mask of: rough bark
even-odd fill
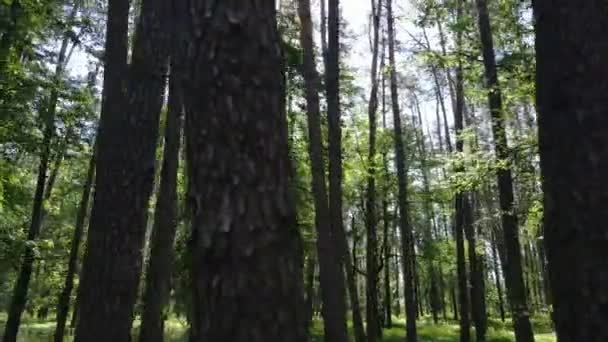
[[[89,203],[91,195],[95,172],[95,159],[96,149],[95,146],[90,160],[77,215],[73,234],[72,237],[67,272],[63,288],[58,300],[57,311],[56,317],[57,322],[54,334],[54,342],[63,342],[64,333],[70,306],[70,300],[73,288],[77,265],[79,252],[86,223],[87,215],[89,211]]]
[[[168,60],[170,32],[168,28],[170,4],[161,0],[145,0],[142,5],[131,56],[131,64],[127,66],[127,40],[129,3],[118,0],[109,0],[103,97],[99,132],[97,139],[97,175],[85,256],[83,266],[78,319],[74,342],[88,342],[103,341],[126,342],[130,340],[134,304],[137,299],[149,199],[153,183],[156,145]]]
[[[217,1],[197,0],[179,10],[183,26],[179,35],[183,38],[184,64],[178,68],[180,83],[184,85],[188,171],[190,178],[188,199],[192,217],[192,234],[191,238],[193,307],[190,341],[229,341],[240,342],[287,341],[302,342],[306,340],[302,270],[302,241],[296,226],[295,206],[291,187],[286,115],[284,104],[285,91],[284,64],[277,27],[274,1]]]
[[[417,342],[417,337],[416,320],[417,306],[415,300],[414,276],[413,263],[414,256],[410,247],[413,242],[412,228],[409,222],[407,184],[407,172],[405,162],[405,150],[403,138],[397,81],[397,77],[395,55],[395,38],[394,20],[392,8],[392,0],[387,0],[387,22],[389,49],[390,83],[394,128],[394,139],[396,158],[398,186],[399,225],[401,238],[401,253],[404,288],[404,293],[406,312],[406,340],[409,342]]]
[[[151,237],[151,246],[148,270],[146,274],[145,289],[143,301],[142,321],[140,331],[140,341],[160,342],[164,341],[164,331],[165,309],[168,303],[171,286],[170,281],[173,262],[173,248],[178,220],[177,195],[177,182],[181,136],[182,116],[183,108],[179,86],[174,77],[170,77],[168,107],[165,130],[163,158],[160,185],[155,211],[154,225]]]
[[[325,168],[323,155],[324,149],[322,140],[319,95],[320,79],[316,68],[314,52],[313,34],[310,5],[310,0],[298,0],[298,12],[301,24],[300,35],[300,40],[303,51],[303,62],[302,71],[305,83],[305,93],[307,104],[307,113],[309,144],[309,156],[311,161],[312,177],[312,185],[315,213],[315,225],[317,233],[317,253],[319,257],[321,294],[323,302],[323,318],[325,337],[344,342],[347,338],[346,322],[345,281],[341,261],[343,252],[337,247],[332,235],[325,174]]]
[[[497,178],[501,216],[506,254],[506,279],[507,291],[513,317],[513,323],[517,342],[528,342],[535,341],[530,320],[523,277],[518,221],[514,208],[514,196],[512,172],[509,167],[497,169]],[[480,34],[489,106],[491,117],[496,157],[501,160],[508,160],[509,152],[503,111],[502,98],[498,79],[491,27],[486,0],[476,0],[478,16],[478,23]]]
[[[554,318],[558,342],[584,341],[595,342],[608,340],[608,232],[606,224],[608,220],[607,201],[608,185],[605,178],[608,171],[608,102],[606,96],[608,89],[608,70],[605,64],[608,54],[606,17],[608,12],[605,1],[597,0],[580,2],[535,0],[537,71],[537,99],[539,131],[539,143],[544,195],[544,214],[545,242],[554,313]]]
[[[44,217],[44,208],[45,192],[47,177],[51,156],[51,144],[55,131],[55,119],[59,92],[58,87],[53,87],[48,99],[48,104],[41,113],[44,123],[43,138],[42,138],[37,180],[32,209],[30,224],[27,233],[27,240],[34,243],[38,238]],[[35,256],[32,245],[27,245],[24,251],[19,273],[14,287],[3,336],[3,342],[15,342],[17,338],[21,317],[26,305],[30,280],[32,275]],[[64,73],[64,65],[66,61],[68,47],[70,39],[66,32],[63,38],[59,52],[53,82],[58,85]],[[50,195],[50,191],[46,188],[46,192]],[[8,55],[0,58],[9,58]],[[19,6],[18,1],[14,1]]]
[[[368,105],[369,138],[368,163],[368,174],[367,179],[365,215],[366,233],[366,305],[367,342],[375,342],[378,336],[377,332],[381,329],[379,318],[378,295],[378,249],[376,201],[376,141],[377,125],[378,91],[379,84],[378,79],[378,68],[380,25],[380,19],[382,12],[382,0],[371,0],[372,12],[372,29],[373,33],[372,46],[371,79],[371,87]]]

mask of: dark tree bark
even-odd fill
[[[357,341],[364,338],[362,321],[360,317],[359,299],[357,293],[354,269],[348,256],[348,246],[343,224],[342,203],[342,145],[340,95],[340,86],[339,82],[340,76],[339,56],[340,48],[340,34],[339,25],[340,19],[339,0],[328,0],[327,35],[328,33],[327,49],[325,55],[325,85],[327,108],[329,151],[329,207],[332,233],[337,247],[342,250],[342,265],[346,268],[347,278],[352,278],[348,282],[353,314],[353,322],[355,329],[355,337]],[[356,260],[351,261],[356,264]],[[338,283],[333,285],[340,286]]]
[[[311,252],[308,256],[305,266],[305,299],[306,311],[304,325],[307,334],[306,339],[308,340],[310,337],[310,330],[312,323],[314,315],[315,287],[316,263],[315,257],[314,257]]]
[[[384,271],[384,307],[385,313],[384,326],[389,329],[393,327],[392,316],[392,305],[393,305],[391,289],[391,263],[392,245],[390,236],[391,232],[390,226],[391,222],[388,205],[389,205],[390,177],[388,166],[387,151],[382,151],[382,164],[384,177],[383,180],[382,209],[383,213],[383,243],[384,251],[383,255]],[[386,99],[386,87],[385,62],[386,38],[383,31],[382,44],[382,54],[380,67],[381,79],[381,97],[382,127],[383,131],[387,131],[386,114],[387,116]]]
[[[216,1],[197,0],[179,10],[183,23],[180,45],[184,50],[184,64],[177,69],[185,100],[188,173],[190,180],[188,197],[192,218],[192,234],[190,244],[192,259],[193,312],[190,341],[229,341],[240,342],[285,341],[304,342],[307,335],[305,327],[302,269],[302,241],[296,226],[295,207],[291,188],[286,115],[284,103],[285,90],[284,65],[279,34],[277,30],[275,5],[273,1]]]
[[[469,199],[467,195],[463,190],[459,190],[455,196],[455,230],[457,257],[458,290],[460,311],[460,342],[470,342],[470,308],[468,279],[465,256],[464,235],[467,226],[471,225],[471,212]],[[464,150],[464,141],[462,135],[464,127],[464,83],[462,62],[459,59],[456,71],[454,120],[456,140],[456,151],[461,154]],[[457,21],[461,20],[463,13],[463,0],[459,0],[457,6]],[[457,31],[456,44],[458,50],[462,49],[462,31]],[[465,172],[464,167],[457,168],[457,172]]]
[[[378,315],[379,314],[378,293],[378,249],[376,201],[376,143],[378,96],[378,67],[380,27],[380,19],[382,12],[382,0],[371,0],[372,14],[372,35],[371,90],[368,105],[369,139],[368,170],[365,213],[366,235],[366,308],[367,342],[375,342],[378,336],[377,332],[381,331],[381,327]]]
[[[343,246],[344,252],[345,268],[351,308],[352,317],[355,342],[362,342],[366,340],[365,331],[361,312],[360,303],[359,292],[357,288],[357,278],[355,270],[356,260],[357,262],[356,252],[357,242],[355,222],[355,215],[353,215],[351,219],[351,231],[353,234],[353,246],[352,259],[346,240]]]
[[[341,261],[343,251],[336,247],[336,242],[332,234],[326,184],[324,160],[323,155],[324,151],[322,139],[319,97],[320,78],[316,69],[314,51],[313,34],[310,5],[310,0],[298,0],[298,11],[301,24],[300,39],[304,54],[302,71],[305,82],[305,92],[307,103],[307,112],[309,143],[309,153],[312,171],[312,185],[315,210],[315,225],[317,232],[317,252],[319,256],[320,272],[320,284],[323,302],[324,332],[328,339],[334,339],[338,341],[347,341],[346,321],[345,282]]]
[[[507,261],[506,266],[506,279],[507,291],[511,308],[516,339],[517,342],[528,342],[535,341],[530,320],[524,285],[519,234],[518,219],[514,210],[514,200],[513,179],[510,167],[497,169],[497,177],[501,215]],[[497,158],[501,160],[508,160],[509,152],[503,110],[501,93],[498,79],[491,27],[487,7],[486,0],[476,0],[478,15],[478,20],[482,49],[488,98],[492,124],[492,130],[494,138],[494,147]]]
[[[21,5],[21,1],[15,0],[10,3],[9,14],[10,17],[7,24],[3,29],[2,36],[0,39],[0,82],[6,81],[6,75],[7,67],[10,61],[11,55],[11,50],[14,46],[18,36],[19,25],[24,12],[23,6]],[[4,99],[4,92],[1,94]]]
[[[323,60],[325,66],[327,63],[327,56],[328,52],[327,41],[327,25],[326,2],[328,0],[319,0],[320,10],[320,17],[321,15],[320,22],[321,44],[321,51]]]
[[[32,209],[30,224],[27,233],[27,240],[33,242],[38,239],[44,217],[44,201],[48,199],[51,193],[50,189],[46,189],[49,196],[45,196],[46,182],[51,156],[51,144],[55,131],[55,119],[59,92],[58,87],[53,87],[48,99],[48,104],[41,114],[44,121],[43,139],[42,138],[37,180]],[[17,338],[21,317],[27,301],[29,284],[33,270],[33,266],[35,257],[33,247],[28,245],[24,249],[21,267],[14,287],[3,336],[3,342],[15,342]],[[66,32],[63,38],[59,52],[53,81],[57,86],[63,76],[70,38]],[[10,50],[6,56],[0,56],[0,59],[8,59],[10,54]],[[12,3],[20,8],[19,1]],[[7,31],[4,35],[11,34]]]
[[[608,54],[606,17],[608,10],[604,1],[596,0],[580,2],[535,0],[534,7],[536,20],[537,96],[539,139],[544,196],[544,214],[545,242],[557,338],[561,342],[587,341],[596,342],[608,340],[608,230],[606,224],[608,220],[607,202],[608,184],[605,177],[608,171],[608,98],[608,70],[605,64]]]
[[[142,321],[140,331],[140,341],[160,342],[164,341],[164,331],[165,309],[169,300],[171,275],[174,253],[173,248],[178,220],[177,195],[177,183],[183,107],[180,86],[172,75],[169,81],[169,95],[167,116],[165,130],[163,160],[159,192],[155,210],[154,226],[151,237],[151,249],[143,299]]]
[[[474,210],[471,210],[469,221],[465,226],[465,233],[468,243],[468,254],[470,269],[470,277],[471,313],[475,327],[476,339],[477,342],[485,342],[487,329],[487,318],[485,292],[484,258],[477,248],[477,237],[478,233],[475,231],[475,227],[472,221]],[[476,203],[473,198],[469,198],[470,203]],[[471,194],[472,197],[476,194]]]
[[[502,323],[505,321],[505,312],[503,295],[503,291],[501,283],[501,279],[499,267],[499,262],[496,243],[496,232],[492,229],[492,239],[491,243],[493,264],[493,269],[498,300],[498,307]]]
[[[460,342],[470,342],[470,324],[469,295],[469,291],[465,258],[464,233],[464,229],[468,219],[467,215],[468,205],[468,201],[465,193],[458,193],[456,196],[456,218],[455,222],[456,236],[457,264],[458,286],[458,301],[460,309]],[[456,134],[458,137],[458,123],[456,120]],[[457,137],[457,150],[460,143]]]
[[[77,215],[74,231],[72,237],[67,272],[63,288],[58,300],[57,311],[57,323],[54,334],[54,342],[63,342],[68,313],[69,313],[70,299],[72,293],[78,260],[78,256],[86,223],[87,215],[89,211],[89,203],[91,195],[95,172],[95,159],[96,149],[94,146],[92,155],[90,160]]]
[[[413,235],[411,226],[409,220],[407,193],[407,172],[405,162],[405,150],[403,138],[397,81],[397,77],[395,57],[395,43],[396,39],[394,29],[394,20],[392,8],[392,0],[387,0],[387,21],[389,52],[390,80],[391,97],[393,114],[394,128],[394,138],[396,158],[398,185],[399,224],[401,239],[401,247],[404,288],[404,293],[406,312],[406,340],[409,342],[417,342],[416,320],[417,306],[415,300],[415,285],[413,265],[414,259],[413,251],[410,247],[413,243]]]
[[[156,143],[158,139],[159,118],[163,100],[168,60],[170,32],[169,27],[170,3],[160,0],[147,0],[143,2],[131,56],[131,64],[127,66],[127,40],[129,5],[127,1],[109,0],[103,98],[99,131],[97,141],[97,171],[95,189],[82,276],[78,319],[74,342],[89,342],[102,341],[125,342],[130,341],[134,305],[137,298],[149,198],[153,186]]]

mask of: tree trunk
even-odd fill
[[[456,222],[455,229],[457,256],[458,289],[460,309],[460,342],[470,342],[470,323],[469,290],[465,256],[464,235],[467,226],[471,225],[471,214],[469,198],[463,190],[459,190],[455,196],[455,208]],[[464,127],[464,83],[462,62],[459,59],[456,71],[454,120],[456,140],[456,151],[463,154],[464,148],[464,141],[462,135]],[[457,20],[461,19],[463,15],[463,0],[459,0],[457,7]],[[462,50],[462,32],[458,30],[456,41],[457,51]],[[464,166],[457,168],[457,172],[465,172]]]
[[[343,224],[342,209],[342,160],[340,92],[339,82],[340,76],[339,56],[340,48],[340,34],[339,25],[340,19],[339,0],[328,0],[328,11],[327,28],[328,38],[325,62],[325,81],[327,108],[329,151],[329,207],[331,223],[331,229],[336,246],[343,252],[341,261],[347,272],[354,272],[353,268],[348,266],[348,246]],[[356,339],[362,338],[363,325],[358,318],[360,311],[358,307],[358,296],[355,286],[349,290],[353,309],[353,317],[356,335]],[[348,339],[348,335],[343,336],[341,329],[338,338],[328,338],[328,340],[342,341]],[[333,286],[342,286],[337,283]],[[352,280],[356,278],[351,274]]]
[[[384,298],[385,320],[384,318],[385,327],[390,329],[393,325],[392,318],[392,308],[391,277],[391,258],[392,246],[390,234],[391,231],[390,226],[391,222],[388,209],[390,185],[390,176],[388,167],[387,152],[383,150],[382,155],[382,164],[384,177],[383,182],[382,206],[383,214],[383,221],[384,271],[384,288],[385,294]],[[381,77],[382,125],[383,131],[387,130],[386,116],[387,112],[386,105],[386,76],[384,72],[385,68],[385,62],[386,40],[383,34],[382,45],[382,54],[380,68]]]
[[[352,259],[347,244],[345,246],[344,256],[346,273],[351,309],[355,342],[363,342],[366,340],[365,331],[363,323],[363,319],[361,314],[360,301],[357,288],[357,279],[355,270],[356,260],[357,260],[356,255],[357,239],[354,237]],[[351,219],[351,230],[355,235],[355,216],[353,215]]]
[[[398,186],[399,223],[401,239],[401,247],[404,288],[404,296],[406,305],[406,340],[409,342],[417,342],[416,319],[416,313],[417,311],[415,299],[414,276],[413,263],[414,256],[410,247],[413,240],[412,228],[409,221],[407,193],[407,172],[405,162],[405,152],[401,122],[401,116],[399,102],[395,56],[395,40],[394,19],[392,9],[392,0],[387,0],[387,21],[389,48],[390,82],[391,96],[394,124],[394,138],[396,158]]]
[[[189,185],[189,202],[192,218],[192,233],[190,245],[192,260],[193,317],[189,341],[231,341],[238,342],[287,341],[302,342],[306,341],[302,270],[302,240],[296,225],[295,207],[291,190],[287,129],[284,101],[285,92],[284,63],[276,21],[275,3],[271,1],[261,2],[244,1],[212,2],[198,0],[180,9],[181,21],[187,23],[180,34],[187,49],[178,76],[183,87],[187,122],[186,126]]]
[[[169,82],[169,95],[167,116],[165,130],[163,158],[160,186],[155,212],[154,225],[152,232],[149,265],[146,275],[146,281],[143,302],[142,321],[140,331],[140,341],[160,342],[164,341],[164,321],[166,317],[165,309],[168,303],[171,288],[170,284],[173,261],[173,248],[177,224],[178,209],[177,204],[177,182],[181,136],[182,116],[183,106],[181,96],[181,90],[174,77],[171,76]]]
[[[368,108],[369,134],[368,175],[367,179],[366,200],[366,211],[365,218],[367,238],[366,243],[366,308],[367,342],[375,342],[377,339],[377,333],[381,328],[378,315],[379,314],[378,301],[378,256],[377,247],[378,243],[377,232],[376,197],[376,141],[377,119],[378,97],[378,59],[379,53],[380,19],[382,12],[382,0],[371,0],[373,24],[372,59],[371,72],[371,87]]]
[[[513,180],[510,167],[497,169],[497,177],[504,239],[507,255],[507,270],[506,277],[507,291],[511,308],[516,339],[517,342],[528,342],[535,341],[530,320],[523,277],[518,221],[514,208]],[[491,27],[487,7],[486,0],[477,0],[478,22],[480,33],[489,105],[491,114],[495,153],[499,160],[508,160],[509,154],[502,104],[501,92],[498,81],[496,64]]]
[[[63,342],[65,331],[65,327],[70,305],[70,298],[73,290],[74,278],[76,271],[79,251],[82,241],[87,215],[89,211],[89,203],[91,195],[95,172],[95,160],[96,148],[94,147],[90,161],[79,207],[71,243],[67,272],[63,289],[59,297],[57,309],[57,323],[54,335],[54,342]]]
[[[469,290],[467,278],[467,274],[465,258],[464,233],[465,226],[467,223],[468,200],[465,193],[458,193],[456,196],[456,239],[457,261],[458,289],[458,299],[460,310],[460,342],[470,342],[470,337]],[[456,120],[456,134],[458,137],[458,123]],[[457,150],[460,143],[457,137]]]
[[[44,120],[44,128],[36,187],[35,191],[29,228],[27,232],[27,241],[34,242],[38,239],[40,232],[44,215],[45,188],[47,179],[47,175],[51,157],[51,144],[55,131],[55,120],[57,103],[59,98],[59,92],[58,87],[54,87],[50,94],[48,104],[45,111],[41,115]],[[13,294],[8,311],[8,315],[3,336],[3,342],[15,342],[17,338],[21,317],[26,305],[28,293],[29,283],[31,278],[35,256],[32,245],[26,245],[18,277],[13,290]],[[66,33],[63,38],[59,53],[54,76],[53,83],[57,86],[63,76],[68,46],[70,41],[68,34]],[[0,56],[1,59],[6,57]]]
[[[469,221],[465,226],[465,234],[468,241],[468,255],[470,267],[470,280],[471,310],[473,321],[475,326],[476,342],[485,342],[487,329],[487,318],[485,294],[484,273],[484,259],[482,254],[477,249],[476,231],[473,222],[472,209],[469,215]],[[475,203],[472,198],[469,203]]]
[[[97,171],[95,189],[82,276],[78,319],[74,342],[88,342],[103,341],[126,342],[130,340],[134,305],[137,299],[149,199],[153,184],[156,143],[158,139],[159,118],[163,100],[171,34],[168,23],[171,11],[169,3],[159,0],[147,0],[143,2],[131,56],[131,63],[127,67],[127,58],[129,3],[117,0],[110,0],[108,10],[108,25],[106,35],[104,89],[99,132],[97,140]]]
[[[497,250],[496,236],[496,232],[492,229],[492,242],[491,242],[493,265],[493,269],[495,280],[497,292],[498,300],[499,312],[501,317],[501,321],[504,322],[505,320],[505,312],[504,305],[503,292],[501,282],[499,267],[499,262]]]
[[[608,171],[608,103],[605,95],[608,91],[608,71],[605,64],[608,55],[606,19],[608,12],[605,1],[595,0],[580,2],[535,0],[534,7],[536,20],[537,86],[537,97],[539,132],[539,144],[544,195],[544,212],[545,242],[557,337],[560,342],[586,341],[595,342],[608,341],[608,257],[607,201],[608,185],[606,175]]]
[[[337,247],[331,231],[331,220],[328,203],[323,153],[324,149],[322,140],[319,97],[318,90],[321,83],[316,68],[314,52],[313,33],[310,6],[310,0],[298,0],[298,11],[301,24],[300,39],[304,52],[302,69],[305,82],[305,91],[307,103],[307,111],[309,142],[309,153],[312,171],[312,183],[315,211],[315,225],[317,232],[317,252],[319,257],[320,273],[320,284],[323,302],[324,333],[327,338],[345,342],[347,338],[346,321],[346,310],[344,280],[344,274],[341,261],[344,251]]]

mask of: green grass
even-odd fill
[[[459,342],[459,327],[456,322],[442,323],[435,325],[428,317],[418,322],[419,342]],[[509,321],[504,323],[499,321],[490,320],[487,338],[487,342],[514,342],[514,336],[511,330]],[[402,319],[394,319],[394,324],[393,328],[384,330],[382,342],[400,342],[404,341],[405,335],[405,321]],[[532,321],[536,331],[540,332],[536,336],[536,342],[555,342],[556,340],[547,319],[540,319]],[[323,329],[321,321],[315,321],[312,330],[312,342],[323,342]],[[472,338],[474,335],[474,331],[472,331]]]
[[[451,322],[435,325],[428,317],[418,322],[419,342],[459,342],[459,329],[456,322]],[[50,342],[55,326],[55,322],[39,322],[25,318],[22,324],[19,336],[19,342]],[[488,323],[489,328],[487,342],[512,342],[514,339],[509,320],[505,323],[491,319]],[[166,323],[167,337],[166,342],[186,342],[185,334],[186,326],[184,322],[173,319]],[[549,322],[546,318],[533,319],[534,328],[537,333],[535,342],[552,342],[556,341]],[[393,328],[384,330],[382,342],[400,342],[404,340],[405,334],[405,323],[403,319],[395,319]],[[315,320],[311,332],[311,342],[323,342],[323,329],[321,320]],[[4,326],[6,316],[0,313],[0,327]],[[72,341],[71,337],[66,337],[65,342]],[[135,331],[138,327],[138,322],[135,322]]]

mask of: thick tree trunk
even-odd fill
[[[180,9],[181,19],[185,24],[180,35],[186,47],[184,64],[178,70],[178,78],[183,86],[187,122],[186,126],[190,205],[192,218],[192,235],[190,245],[192,256],[193,315],[190,341],[227,341],[242,342],[285,341],[304,342],[306,338],[302,270],[302,240],[296,225],[295,208],[291,188],[286,115],[283,99],[285,95],[284,64],[276,21],[275,3],[271,1],[259,2],[245,0],[214,2],[198,0]]]
[[[178,220],[177,195],[177,181],[179,161],[183,105],[181,97],[181,90],[174,77],[171,76],[169,82],[169,95],[167,116],[165,130],[163,160],[159,192],[155,210],[154,226],[151,237],[151,249],[143,299],[142,321],[140,331],[140,341],[160,342],[164,341],[164,331],[165,309],[168,303],[171,288],[170,284],[173,259],[173,248]]]
[[[307,112],[309,143],[309,153],[312,171],[312,185],[315,210],[315,225],[317,233],[317,252],[319,256],[320,276],[320,284],[323,302],[323,317],[325,337],[345,342],[347,337],[346,326],[346,310],[344,280],[344,274],[341,261],[343,257],[343,252],[340,248],[336,248],[336,242],[332,234],[325,175],[325,168],[323,155],[324,151],[322,139],[319,97],[318,90],[320,85],[320,81],[315,62],[312,23],[311,19],[310,0],[298,0],[298,11],[301,24],[300,41],[304,51],[303,66],[302,70],[305,83],[305,92],[307,103]]]
[[[161,0],[144,0],[136,32],[130,67],[127,64],[127,42],[129,3],[117,0],[109,0],[105,63],[104,89],[99,132],[97,140],[97,171],[95,189],[82,276],[78,319],[74,342],[89,342],[102,341],[125,342],[130,340],[134,304],[137,299],[149,199],[153,184],[156,143],[158,139],[159,118],[162,105],[171,33],[168,24],[171,12],[169,3]]]
[[[406,340],[409,342],[417,342],[416,319],[417,308],[415,298],[414,278],[415,276],[413,268],[414,256],[410,247],[413,243],[413,237],[412,228],[409,221],[407,193],[407,172],[405,162],[405,150],[403,138],[397,81],[395,54],[395,39],[394,19],[392,9],[392,0],[387,0],[387,19],[389,50],[390,80],[391,97],[393,113],[394,127],[394,138],[396,158],[398,186],[399,223],[401,239],[401,250],[402,268],[404,285],[404,296],[406,305]]]
[[[516,339],[517,342],[528,342],[535,341],[530,320],[523,277],[518,221],[514,208],[513,178],[509,167],[497,169],[497,175],[502,223],[505,247],[507,253],[506,278],[507,291],[511,308]],[[486,0],[477,0],[478,22],[481,39],[482,50],[488,94],[489,107],[491,114],[495,153],[499,160],[508,160],[509,154],[500,87],[498,81],[492,34]]]
[[[545,240],[557,338],[561,342],[587,341],[594,342],[608,341],[608,230],[606,224],[608,220],[607,202],[608,184],[605,177],[608,172],[608,97],[608,71],[605,62],[608,57],[608,27],[605,20],[608,14],[605,1],[593,0],[580,2],[535,0],[534,5],[536,21],[537,85],[537,102],[539,117],[539,142],[544,195],[544,214]]]
[[[371,77],[371,87],[368,108],[369,134],[368,175],[367,179],[365,224],[366,224],[366,309],[367,337],[367,342],[375,342],[377,339],[377,333],[381,328],[378,315],[379,314],[378,301],[378,249],[376,204],[376,142],[377,120],[378,98],[378,60],[379,53],[380,19],[382,12],[382,0],[371,0],[373,28]]]
[[[54,334],[54,342],[63,342],[68,313],[69,313],[70,299],[72,293],[78,260],[78,256],[86,223],[87,215],[89,211],[89,203],[91,195],[95,172],[95,162],[96,148],[94,147],[90,161],[78,211],[74,231],[72,237],[67,272],[63,289],[59,297],[57,308],[57,323]]]
[[[37,180],[32,209],[30,224],[27,233],[27,240],[33,242],[37,240],[41,229],[44,216],[44,201],[49,198],[45,194],[47,175],[51,157],[51,144],[55,131],[55,120],[57,103],[59,98],[59,91],[57,87],[53,87],[50,95],[48,104],[41,116],[44,120],[44,126]],[[3,342],[15,342],[17,338],[21,317],[26,305],[29,285],[33,269],[33,265],[35,260],[33,246],[27,245],[24,250],[22,262],[9,307],[7,321],[4,329]],[[70,39],[66,32],[63,38],[59,53],[54,76],[54,84],[58,85],[64,73],[64,65],[66,61],[68,47]],[[46,189],[47,194],[51,194],[50,189]],[[17,0],[13,3],[20,7]],[[1,58],[8,58],[8,55],[0,57]]]

